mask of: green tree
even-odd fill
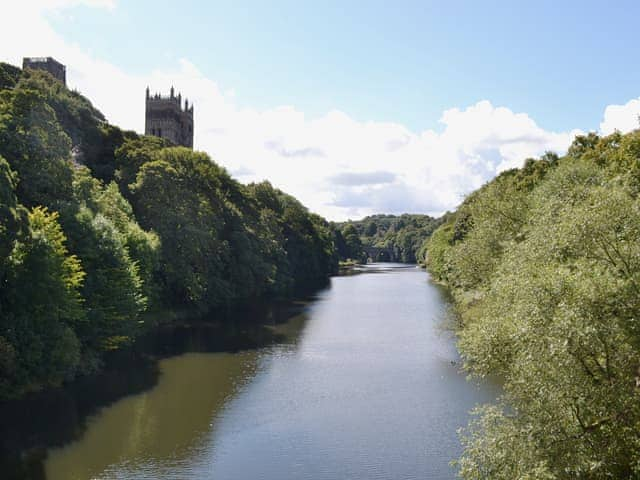
[[[0,155],[0,283],[4,276],[4,271],[10,252],[14,249],[14,244],[21,232],[26,222],[25,212],[21,205],[18,203],[15,191],[17,180],[17,175],[10,168],[8,163]]]
[[[138,135],[109,125],[85,97],[68,89],[45,72],[25,71],[0,63],[0,318],[0,398],[10,397],[99,369],[105,352],[131,342],[156,316],[143,314],[151,308],[201,313],[263,296],[288,297],[301,287],[323,281],[338,269],[333,227],[288,195],[266,183],[242,186],[205,154],[170,146],[166,140]]]
[[[111,182],[105,186],[100,180],[92,177],[88,169],[84,168],[77,168],[74,173],[73,185],[74,189],[74,202],[66,209],[71,217],[77,214],[79,208],[88,209],[94,215],[100,214],[112,224],[118,237],[131,261],[135,262],[138,274],[143,284],[144,296],[153,303],[157,303],[159,294],[155,277],[158,269],[160,241],[155,232],[143,230],[137,222],[130,203],[122,196],[116,182]],[[72,217],[71,224],[75,221]]]
[[[86,320],[77,326],[78,334],[86,347],[89,356],[96,352],[118,348],[133,339],[137,335],[139,314],[145,310],[147,299],[144,295],[143,283],[140,277],[138,264],[132,260],[120,233],[112,222],[102,214],[93,212],[85,207],[81,207],[77,214],[65,222],[70,239],[70,247],[82,262],[87,274],[81,291],[86,312]]]
[[[67,89],[65,85],[53,79],[49,73],[41,70],[25,70],[15,88],[17,91],[36,92],[47,106],[52,109],[55,114],[58,124],[69,138],[78,162],[84,163],[88,160],[93,160],[86,158],[86,151],[100,145],[102,138],[101,126],[105,123],[105,119],[101,112],[94,108],[89,100],[76,91]]]
[[[594,135],[577,138],[566,157],[560,158],[547,154],[539,161],[527,161],[522,169],[507,172],[469,196],[455,214],[432,235],[427,247],[427,264],[434,275],[452,287],[461,319],[459,346],[467,369],[479,378],[494,374],[503,379],[504,394],[499,405],[480,409],[463,436],[464,452],[458,464],[463,479],[555,478],[559,479],[582,478],[586,479],[637,478],[640,474],[640,405],[637,400],[640,362],[640,329],[636,320],[640,309],[640,207],[636,173],[638,132],[601,138]]]
[[[219,169],[204,154],[196,153],[181,147],[159,150],[156,154],[157,160],[142,164],[133,188],[133,202],[139,222],[143,227],[157,232],[161,240],[161,252],[160,269],[163,289],[173,303],[205,310],[213,306],[223,304],[232,295],[230,282],[224,275],[225,262],[230,254],[229,244],[221,236],[224,226],[224,201],[220,189]]]
[[[369,237],[372,237],[376,235],[378,230],[378,226],[377,225],[374,221],[370,221],[367,225],[365,229],[365,235]]]
[[[355,227],[351,224],[347,224],[342,231],[342,236],[346,245],[346,249],[348,258],[355,260],[361,260],[363,256],[363,248],[361,240],[359,235]]]
[[[80,355],[80,344],[73,330],[83,319],[80,291],[84,274],[78,259],[69,255],[65,243],[66,239],[58,222],[58,214],[37,206],[28,214],[29,230],[16,242],[9,261],[0,295],[3,317],[0,327],[0,395],[13,396],[44,384],[56,384],[76,371]]]
[[[35,90],[15,89],[0,91],[0,153],[17,173],[20,180],[17,186],[17,191],[20,202],[29,207],[41,205],[53,208],[61,201],[68,201],[71,196],[72,169],[70,163],[71,142],[59,125],[54,111],[44,100],[44,96]]]
[[[357,233],[362,246],[379,247],[393,250],[396,261],[408,263],[415,263],[418,259],[418,254],[423,245],[440,223],[440,221],[427,215],[413,214],[404,214],[399,216],[391,215],[373,215],[358,221],[350,221],[336,226],[342,230],[348,225],[352,225]],[[353,252],[340,252],[340,258],[347,259]],[[357,259],[363,258],[360,254]]]
[[[4,62],[0,62],[0,90],[3,89],[13,88],[20,78],[21,74],[21,69],[18,68]]]
[[[332,225],[334,240],[335,249],[337,254],[340,259],[344,260],[348,258],[349,254],[347,246],[341,231],[336,225]]]

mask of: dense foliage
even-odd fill
[[[380,247],[392,249],[395,260],[405,263],[414,263],[423,258],[424,252],[420,250],[425,241],[440,224],[442,220],[433,218],[427,215],[413,214],[404,214],[399,216],[379,214],[366,217],[358,221],[347,221],[336,225],[336,247],[341,260],[349,259],[366,262],[367,256],[362,247]]]
[[[169,145],[166,141],[121,130],[107,123],[85,97],[68,89],[45,72],[25,71],[0,63],[0,398],[11,397],[100,368],[104,352],[121,348],[154,323],[158,312],[175,311],[191,315],[208,313],[260,296],[284,297],[327,278],[337,267],[333,230],[325,220],[309,212],[297,200],[265,183],[243,186],[205,154]]]
[[[467,368],[475,376],[497,375],[504,380],[504,394],[500,404],[481,408],[463,436],[465,450],[458,464],[463,479],[596,479],[640,478],[640,225],[640,130],[624,135],[618,133],[601,138],[593,134],[577,137],[564,158],[548,154],[538,161],[528,160],[522,169],[507,171],[469,196],[457,211],[435,232],[428,243],[427,264],[434,277],[448,284],[454,293],[461,316],[460,347]]]

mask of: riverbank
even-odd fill
[[[563,158],[547,153],[537,160],[528,159],[520,169],[510,169],[472,193],[431,237],[427,246],[429,271],[452,288],[463,327],[459,329],[459,346],[469,373],[478,379],[493,375],[504,379],[504,394],[499,403],[483,409],[468,427],[462,440],[466,447],[459,463],[461,477],[467,480],[483,479],[488,470],[496,480],[520,477],[541,478],[638,478],[640,474],[640,452],[637,433],[640,429],[639,377],[640,349],[638,278],[640,273],[640,216],[637,162],[640,131],[623,135],[617,132],[604,138],[593,134],[577,137]]]

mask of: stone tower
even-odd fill
[[[189,148],[193,148],[193,105],[189,105],[188,100],[185,99],[184,110],[182,106],[181,94],[174,95],[174,88],[171,87],[169,97],[164,97],[159,94],[150,95],[148,86],[146,92],[145,127],[145,134],[157,136],[168,140],[176,145],[181,145]]]
[[[52,76],[66,85],[66,67],[51,57],[25,57],[23,60],[23,69],[44,70],[51,74]]]

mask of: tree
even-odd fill
[[[349,258],[349,252],[345,241],[341,231],[334,225],[332,225],[334,240],[333,240],[336,252],[339,258],[343,260]]]
[[[370,221],[367,225],[365,229],[365,235],[369,237],[372,237],[376,235],[378,230],[378,226],[377,225],[374,221]]]
[[[373,215],[358,221],[351,221],[338,225],[342,232],[349,225],[353,226],[361,243],[360,252],[364,246],[383,248],[393,250],[395,259],[407,263],[416,262],[419,250],[435,229],[440,224],[440,220],[431,217],[427,215],[415,214],[404,214],[400,216],[390,215]],[[346,251],[340,253],[340,258],[347,259],[353,253]],[[362,259],[362,253],[355,258]]]
[[[567,156],[558,159],[547,154],[539,161],[527,161],[521,169],[506,172],[470,195],[449,220],[434,233],[428,244],[427,264],[435,276],[451,286],[460,316],[459,347],[467,369],[476,376],[498,375],[503,381],[504,394],[499,405],[480,409],[463,436],[464,452],[458,464],[463,479],[555,478],[566,479],[637,478],[640,474],[638,379],[640,360],[640,330],[637,320],[640,309],[640,204],[637,179],[638,132],[625,135],[616,134],[602,138],[593,135],[576,139]]]
[[[58,222],[58,214],[36,206],[28,215],[29,229],[15,244],[8,264],[3,287],[0,292],[3,320],[0,326],[0,374],[0,396],[11,396],[37,387],[42,384],[56,384],[74,373],[79,362],[80,344],[73,330],[83,319],[80,292],[84,275],[79,260],[69,255],[65,245],[66,239]]]
[[[93,177],[87,168],[79,168],[74,171],[73,186],[74,190],[74,201],[64,209],[65,214],[62,218],[69,218],[69,233],[73,232],[77,221],[75,217],[81,209],[88,210],[92,216],[102,215],[112,226],[119,243],[121,243],[130,259],[135,265],[142,284],[143,295],[152,303],[157,303],[159,294],[155,277],[158,269],[160,242],[158,236],[153,232],[143,230],[137,222],[130,204],[121,194],[115,181],[105,185],[99,180]],[[85,238],[81,236],[79,241]]]
[[[298,289],[325,280],[338,266],[332,227],[293,198],[265,183],[242,186],[205,154],[170,146],[166,140],[138,135],[109,125],[85,97],[68,89],[45,72],[27,71],[0,63],[0,319],[0,400],[99,369],[105,352],[130,343],[156,316],[142,315],[151,308],[197,314],[264,296],[288,297]]]
[[[181,147],[157,151],[157,160],[143,164],[132,187],[133,203],[137,217],[143,228],[151,229],[159,234],[161,241],[160,273],[164,292],[173,303],[205,310],[214,306],[224,304],[226,299],[231,297],[231,286],[224,274],[224,264],[229,255],[229,244],[222,239],[220,234],[224,227],[224,202],[220,190],[220,182],[217,174],[218,170],[206,156]]]
[[[355,228],[352,224],[347,224],[342,231],[342,236],[346,245],[346,249],[348,258],[355,260],[360,260],[363,256],[363,249],[359,234]]]
[[[17,193],[21,203],[28,207],[41,205],[55,208],[60,201],[68,201],[71,196],[72,169],[70,163],[71,142],[60,126],[53,110],[44,100],[43,95],[34,90],[15,89],[0,91],[0,153],[17,173],[20,180],[17,186]]]
[[[82,207],[72,219],[67,218],[65,224],[71,240],[69,245],[82,262],[87,273],[81,292],[83,297],[86,314],[85,321],[77,327],[78,333],[90,356],[100,351],[115,349],[130,341],[137,335],[139,314],[145,310],[147,299],[144,295],[143,284],[139,274],[138,265],[132,260],[120,234],[112,222],[100,213],[96,214],[87,208]]]
[[[0,90],[3,89],[13,88],[20,78],[21,74],[21,69],[18,68],[4,62],[0,62]]]
[[[13,250],[15,241],[21,233],[26,223],[26,212],[18,202],[15,191],[17,180],[17,175],[10,168],[5,159],[0,156],[0,283],[2,281],[9,254]]]

